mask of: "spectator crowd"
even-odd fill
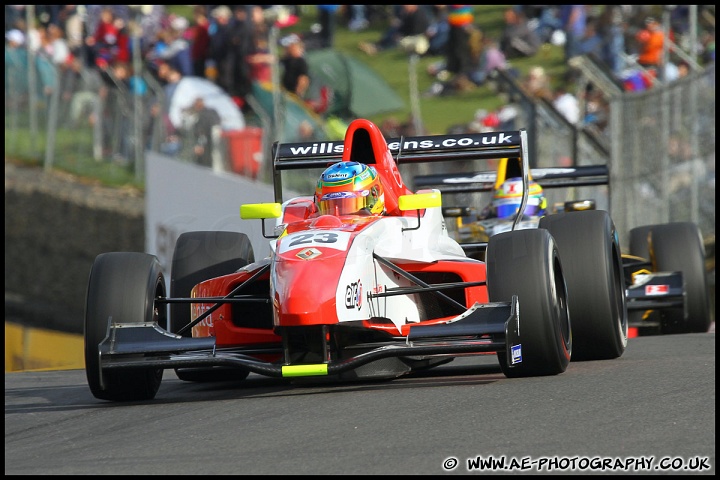
[[[170,14],[163,5],[5,5],[6,85],[8,81],[7,65],[19,61],[19,51],[28,49],[43,57],[62,72],[63,98],[68,101],[71,122],[94,121],[98,111],[91,109],[95,98],[110,99],[117,93],[147,94],[148,86],[135,71],[134,52],[140,52],[143,68],[151,72],[169,100],[179,80],[188,76],[206,79],[226,91],[243,114],[251,110],[246,100],[254,82],[270,82],[272,64],[280,65],[283,88],[299,97],[320,115],[326,111],[331,93],[326,86],[317,98],[308,98],[310,80],[305,48],[332,48],[337,27],[355,32],[364,30],[379,19],[387,20],[387,28],[375,42],[359,42],[358,48],[370,56],[387,49],[399,49],[410,54],[437,58],[426,71],[435,81],[424,96],[450,95],[483,85],[500,69],[517,79],[530,95],[548,99],[573,123],[599,121],[600,115],[580,117],[576,99],[565,86],[553,90],[539,54],[546,45],[562,46],[566,60],[578,55],[594,55],[621,81],[627,91],[648,89],[657,81],[672,81],[688,73],[691,64],[674,54],[664,63],[665,34],[659,19],[665,5],[514,5],[504,9],[504,27],[497,39],[484,32],[470,5],[318,5],[317,22],[306,36],[283,37],[281,54],[276,59],[270,46],[270,26],[292,26],[303,13],[299,6],[221,5],[194,5],[191,19]],[[207,103],[193,99],[187,113],[203,124],[191,128],[196,143],[192,146],[198,163],[208,164],[209,129],[221,123],[220,112],[209,112]],[[144,128],[152,128],[152,122],[161,122],[166,128],[165,148],[169,153],[178,147],[182,132],[170,121],[167,102],[154,99]],[[670,37],[675,48],[689,49],[690,31],[689,5],[678,5],[670,10]],[[714,62],[714,16],[711,28],[702,28],[696,46],[700,64]],[[512,66],[515,58],[537,58],[539,63],[524,77]],[[106,130],[107,143],[117,139],[117,130]],[[485,129],[497,124],[493,118],[486,119]],[[127,158],[129,144],[117,151]],[[34,15],[27,15],[32,6]]]

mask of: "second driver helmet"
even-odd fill
[[[516,214],[521,206],[523,190],[523,185],[522,178],[517,177],[507,179],[499,188],[494,191],[492,203],[492,208],[497,218],[513,218]],[[546,214],[546,200],[543,194],[542,186],[530,180],[528,201],[524,213],[525,216],[542,216]]]

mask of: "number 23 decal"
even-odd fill
[[[336,242],[338,237],[337,233],[331,232],[325,232],[321,233],[309,233],[301,234],[292,240],[288,246],[290,249],[299,245],[303,245],[315,243],[332,243]]]
[[[348,244],[350,236],[350,232],[326,231],[320,231],[316,232],[305,232],[288,235],[280,240],[279,254],[287,251],[310,246],[316,246],[341,250],[345,250]]]

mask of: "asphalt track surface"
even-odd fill
[[[494,357],[463,357],[428,372],[389,381],[351,384],[298,383],[252,375],[243,383],[191,383],[179,381],[172,370],[166,370],[160,391],[154,401],[122,404],[96,400],[89,391],[84,370],[5,373],[5,474],[35,475],[92,474],[486,474],[491,472],[469,462],[478,458],[506,461],[506,468],[493,473],[606,474],[715,474],[715,332],[708,333],[630,338],[625,355],[612,361],[572,362],[565,373],[551,377],[508,379],[502,374]]]

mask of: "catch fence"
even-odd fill
[[[602,92],[604,121],[601,125],[571,125],[549,102],[530,98],[514,80],[500,73],[494,80],[500,90],[516,108],[515,127],[528,129],[532,167],[607,164],[610,171],[610,188],[579,187],[567,193],[547,192],[551,203],[583,198],[596,198],[597,207],[610,210],[625,248],[629,230],[640,225],[691,220],[698,224],[706,241],[715,237],[715,63],[692,71],[686,77],[639,92],[625,91],[589,57],[578,57],[574,65],[582,74],[581,81],[593,85]],[[24,48],[11,50],[6,45],[5,95],[5,156],[37,160],[47,167],[86,172],[91,177],[101,164],[106,175],[116,172],[119,178],[133,172],[136,181],[142,182],[144,152],[149,149],[188,162],[195,162],[193,130],[172,128],[161,113],[167,110],[167,99],[162,85],[145,69],[141,81],[123,81],[110,70],[103,73],[80,65],[55,65],[42,55],[34,56]],[[269,181],[269,161],[273,119],[260,115],[254,126],[250,120],[245,131],[222,132],[215,128],[212,166]]]

